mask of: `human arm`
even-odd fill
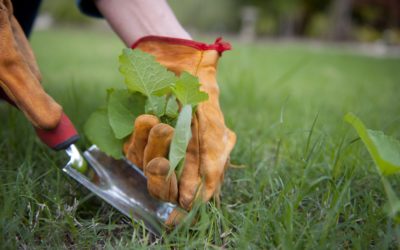
[[[184,29],[178,21],[168,4],[165,0],[154,0],[150,1],[146,0],[94,0],[94,2],[100,12],[123,42],[129,47],[137,40],[143,37],[153,35],[187,39],[191,39],[190,35]]]

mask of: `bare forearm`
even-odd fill
[[[127,46],[131,45],[138,39],[145,36],[152,35],[165,36],[188,39],[191,39],[190,35],[185,31],[176,18],[168,4],[165,0],[94,0],[97,7],[113,29]]]

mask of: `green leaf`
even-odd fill
[[[170,175],[184,158],[185,156],[187,147],[192,135],[191,132],[192,109],[191,105],[185,105],[179,114],[175,128],[174,134],[172,140],[170,147],[169,156],[170,167],[168,175]]]
[[[168,117],[173,119],[177,117],[178,115],[178,111],[179,107],[175,97],[173,96],[171,96],[168,100],[165,113]]]
[[[147,100],[145,106],[145,112],[148,114],[152,114],[158,117],[164,116],[166,107],[167,102],[166,100],[166,96],[157,96],[151,95]]]
[[[84,125],[84,131],[86,135],[91,142],[99,147],[102,151],[111,156],[117,159],[122,158],[123,154],[122,155],[123,140],[115,138],[114,133],[109,123],[108,115],[106,109],[101,109],[91,114],[91,115]]]
[[[361,139],[364,143],[373,159],[380,172],[385,175],[389,175],[400,171],[400,142],[394,138],[386,135],[383,132],[367,129],[360,119],[352,113],[345,114],[345,121],[349,122],[356,130]]]
[[[132,133],[134,126],[134,122],[137,116],[144,113],[144,109],[146,98],[142,95],[138,93],[133,93],[126,90],[115,90],[109,93],[108,104],[108,117],[110,125],[117,139],[121,139],[127,136]]]
[[[200,91],[200,84],[197,77],[194,76],[186,72],[183,72],[177,80],[172,90],[178,100],[184,105],[190,104],[194,106],[199,103],[208,99],[208,94],[204,92]]]
[[[151,95],[162,95],[169,91],[175,81],[175,75],[156,61],[154,56],[143,52],[137,49],[134,50],[127,48],[125,48],[119,58],[120,66],[120,72],[124,75],[126,84],[129,90],[136,92],[136,91],[141,93],[148,97]]]
[[[175,128],[177,120],[176,118],[171,118],[165,115],[161,117],[160,120],[161,122],[169,125],[174,128]]]

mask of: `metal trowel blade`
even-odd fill
[[[67,151],[71,158],[70,162],[63,168],[63,171],[101,198],[125,215],[139,222],[143,222],[148,230],[157,235],[161,235],[164,223],[172,211],[176,207],[173,204],[159,201],[151,196],[147,189],[147,180],[142,171],[125,159],[117,160],[100,151],[96,146],[92,146],[82,154],[88,163],[90,168],[94,171],[95,177],[89,177],[77,171],[73,166],[73,159],[82,157],[78,150],[73,150]]]

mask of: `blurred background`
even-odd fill
[[[388,46],[400,45],[400,1],[396,0],[263,0],[187,0],[183,1],[171,0],[169,2],[181,23],[194,34],[215,33],[236,36],[244,41],[249,42],[267,38],[276,38],[344,42],[378,43]],[[42,7],[41,17],[37,23],[37,27],[42,29],[57,25],[100,26],[99,21],[86,17],[80,13],[72,1],[53,1],[45,0]]]

